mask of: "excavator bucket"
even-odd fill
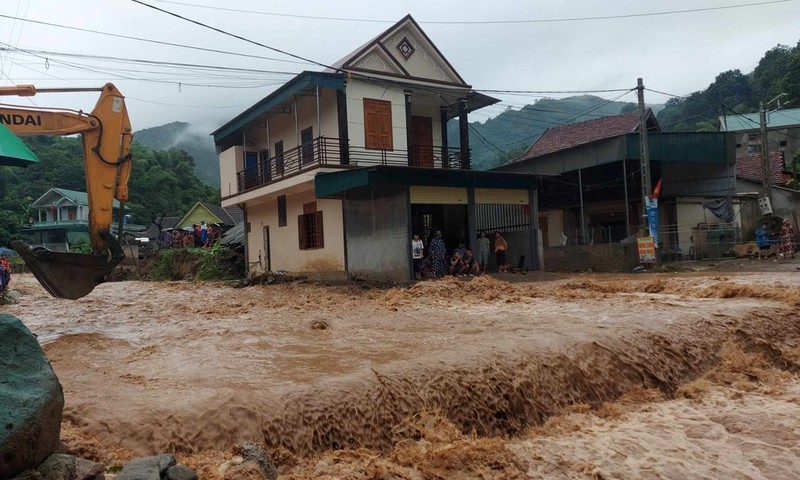
[[[21,241],[14,241],[11,246],[22,258],[27,266],[46,290],[55,298],[78,299],[87,295],[99,284],[103,282],[116,265],[115,261],[109,262],[108,256],[93,254],[84,254],[52,251],[44,248],[32,248]]]

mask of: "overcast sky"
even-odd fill
[[[437,24],[430,21],[534,20],[634,14],[746,4],[755,0],[673,0],[669,2],[614,0],[535,1],[527,0],[408,0],[401,2],[307,0],[302,2],[273,2],[253,0],[175,0],[184,3],[274,13],[396,21],[410,12],[466,81],[478,89],[531,90],[590,90],[634,87],[637,77],[643,77],[647,87],[681,95],[705,88],[720,71],[737,68],[750,73],[766,50],[780,43],[794,45],[800,40],[800,0],[742,8],[647,17],[526,24]],[[134,130],[178,120],[192,123],[209,132],[236,115],[300,71],[322,69],[181,20],[126,0],[0,0],[0,15],[283,60],[278,61],[191,50],[0,18],[0,48],[21,48],[37,54],[2,51],[0,84],[33,83],[39,87],[99,86],[108,81],[115,83],[127,98]],[[295,18],[207,9],[156,0],[143,0],[151,4],[280,49],[330,65],[392,24]],[[56,55],[51,52],[213,65],[284,73],[205,71]],[[96,94],[49,95],[31,98],[35,105],[92,109]],[[535,101],[535,96],[501,96],[507,104],[521,105]],[[505,108],[497,106],[470,115],[472,120],[484,120]],[[667,98],[647,92],[648,103],[663,103]],[[7,97],[2,101],[32,105],[28,100]],[[636,101],[632,93],[620,100]],[[600,93],[608,99],[618,94]]]

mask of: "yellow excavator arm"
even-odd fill
[[[32,96],[41,93],[53,93],[99,91],[101,96],[90,114],[77,111],[39,107],[30,108],[0,104],[0,123],[19,136],[82,134],[85,171],[89,208],[89,235],[94,252],[91,256],[64,252],[38,251],[18,242],[14,245],[41,283],[55,296],[65,298],[79,298],[89,293],[125,256],[111,233],[114,198],[124,204],[128,198],[128,185],[131,169],[130,147],[132,140],[132,131],[123,95],[113,84],[109,83],[100,88],[37,89],[31,85],[0,87],[0,95]]]

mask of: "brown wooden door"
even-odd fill
[[[411,116],[411,136],[412,162],[413,166],[426,167],[434,167],[433,150],[432,119],[428,117]]]
[[[393,145],[391,115],[391,103],[387,101],[368,99],[363,99],[365,126],[365,149],[388,150],[393,150]]]

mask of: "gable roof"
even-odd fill
[[[737,115],[728,115],[720,118],[720,131],[745,131],[758,130],[760,127],[760,112]],[[769,128],[800,127],[800,108],[796,109],[789,109],[779,110],[768,113],[767,123]]]
[[[737,156],[735,165],[737,178],[761,184],[763,183],[762,155],[759,153],[745,154]],[[773,186],[786,186],[793,177],[785,170],[783,152],[770,152],[769,156],[770,164],[770,172]]]
[[[31,204],[34,206],[49,206],[55,203],[55,200],[47,200],[47,199],[60,197],[61,199],[66,201],[75,205],[88,205],[88,194],[85,192],[76,191],[59,188],[51,188]],[[120,204],[118,200],[113,199],[113,208],[119,208]]]
[[[208,223],[220,223],[224,225],[234,225],[238,222],[229,214],[228,210],[220,206],[210,204],[200,201],[198,201],[174,224],[178,226],[183,225],[194,213],[197,209],[204,209],[216,218],[205,218],[204,220]]]
[[[425,59],[434,64],[437,69],[434,56],[441,60],[442,65],[437,66],[452,79],[443,83],[452,83],[471,88],[464,80],[410,14],[408,14],[390,27],[333,64],[326,72],[334,72],[344,70],[370,70],[372,69],[356,66],[368,54],[374,53],[385,63],[383,72],[377,69],[375,73],[407,77],[412,77],[400,61],[403,55],[399,57],[392,52],[399,47],[391,42],[399,32],[406,31],[419,38],[430,46],[432,52],[424,52]],[[414,40],[408,39],[415,50],[421,48],[419,44],[413,46]]]
[[[629,113],[611,116],[575,123],[567,124],[549,128],[530,146],[521,159],[527,159],[537,157],[606,139],[637,132],[639,125],[639,113],[635,111]],[[657,121],[651,110],[647,109],[649,131],[660,131]]]

